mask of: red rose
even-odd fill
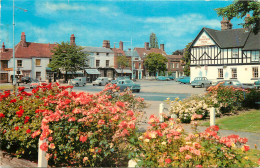
[[[18,87],[18,90],[21,92],[23,92],[25,88],[26,87]]]
[[[247,151],[251,148],[247,145],[244,145],[243,148],[244,151]]]
[[[117,106],[124,107],[126,105],[122,102],[118,101],[116,104]]]
[[[9,102],[11,103],[15,103],[16,101],[16,99],[13,99]]]
[[[4,118],[6,116],[2,113],[0,113],[0,118]]]
[[[19,126],[17,126],[16,125],[15,130],[18,130],[19,128]]]
[[[105,123],[105,121],[101,119],[101,120],[98,121],[98,125],[104,125]]]
[[[30,129],[27,129],[26,132],[27,133],[29,134],[31,131]]]
[[[20,96],[20,100],[23,100],[23,98],[24,97]]]
[[[172,162],[170,158],[166,158],[168,159],[165,159],[165,161],[168,165],[169,164]]]
[[[41,150],[46,151],[48,150],[48,146],[46,142],[42,143],[44,144],[41,144],[40,148]]]

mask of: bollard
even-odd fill
[[[213,107],[211,108],[210,109],[210,126],[214,126],[215,124],[215,108]]]
[[[164,119],[162,115],[164,107],[164,104],[162,103],[160,103],[159,108],[159,120],[160,122],[164,122]]]
[[[47,141],[45,140],[43,140],[43,141],[39,139],[38,154],[38,167],[47,167],[48,166],[48,162],[46,158],[45,159],[46,152],[41,150],[40,147],[42,144],[43,143]]]

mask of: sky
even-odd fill
[[[189,0],[175,1],[177,0],[167,1],[163,0],[159,1],[149,0],[129,0],[127,1],[121,0],[25,0],[15,0],[15,44],[19,43],[21,36],[21,32],[25,32],[27,41],[41,43],[59,43],[70,40],[70,35],[74,34],[76,38],[76,44],[82,46],[102,47],[103,40],[110,40],[110,46],[118,48],[118,41],[124,41],[124,49],[131,48],[131,38],[132,40],[132,47],[144,47],[144,43],[149,41],[149,37],[152,32],[156,34],[159,44],[165,44],[165,50],[168,55],[178,49],[182,49],[195,38],[202,28],[205,27],[220,30],[220,22],[223,17],[218,17],[214,9],[227,6],[233,2],[231,1],[204,0],[206,1]],[[0,0],[1,4],[0,41],[5,43],[6,48],[13,48],[13,0]],[[239,24],[244,20],[232,19],[233,28],[241,28]],[[20,9],[27,9],[27,12]]]

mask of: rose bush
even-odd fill
[[[44,143],[40,148],[47,152],[47,156],[50,166],[113,166],[117,165],[124,151],[123,145],[134,131],[142,110],[146,106],[143,99],[134,97],[131,93],[120,93],[115,85],[111,86],[107,86],[105,90],[99,93],[95,94],[68,92],[65,87],[50,84],[38,87],[30,93],[24,92],[24,88],[20,88],[20,92],[16,95],[6,92],[1,95],[1,116],[1,139],[2,147],[7,147],[6,149],[10,151],[15,151],[19,156],[31,153],[37,153],[38,142],[39,138],[46,139],[48,143]]]
[[[151,116],[149,122],[150,126],[145,133],[141,134],[136,142],[132,144],[135,148],[135,151],[132,155],[133,159],[137,160],[138,167],[251,167],[256,166],[256,163],[251,162],[245,152],[249,150],[249,146],[245,145],[247,138],[241,138],[236,135],[231,135],[227,137],[222,137],[218,136],[218,127],[214,126],[207,128],[203,133],[196,132],[188,134],[184,132],[183,127],[179,124],[177,120],[170,119],[168,122],[160,123],[158,118]]]

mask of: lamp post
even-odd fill
[[[25,12],[27,12],[27,10],[22,8],[16,7],[15,6],[15,0],[13,0],[13,79],[14,93],[15,91],[16,82],[15,73],[15,8],[17,8],[24,11]]]

